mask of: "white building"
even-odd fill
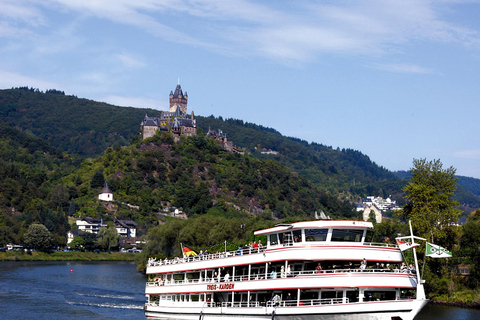
[[[88,232],[96,234],[98,234],[99,231],[101,227],[107,227],[107,225],[102,219],[92,218],[87,217],[76,221],[77,226],[79,231]]]
[[[117,231],[118,235],[122,236],[123,237],[132,238],[136,237],[136,229],[137,225],[134,221],[126,220],[115,220],[115,227]]]
[[[98,196],[98,199],[104,201],[113,201],[113,194],[111,190],[109,188],[107,182],[105,182],[105,185],[100,192]]]

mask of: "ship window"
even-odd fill
[[[364,301],[372,301],[391,300],[395,300],[396,298],[396,292],[394,291],[365,291],[364,294]]]
[[[349,303],[358,302],[359,300],[359,291],[357,290],[353,291],[346,291],[346,296],[348,300]]]
[[[306,241],[326,241],[327,236],[328,232],[328,229],[305,229],[305,237]]]
[[[342,298],[343,296],[343,291],[322,291],[321,294],[321,299],[335,299]]]
[[[360,242],[362,238],[363,232],[363,230],[345,229],[333,229],[331,242],[332,241],[347,242]]]
[[[270,245],[277,245],[278,243],[278,239],[277,234],[271,234],[270,237]]]
[[[373,241],[374,231],[372,230],[367,230],[366,236],[365,238],[365,242],[371,242]]]
[[[191,295],[191,301],[193,301],[194,302],[199,301],[199,295],[197,294],[193,295]]]
[[[301,230],[294,230],[293,232],[293,236],[294,242],[301,242],[302,240],[301,234]]]

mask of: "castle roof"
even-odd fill
[[[180,120],[180,125],[188,127],[195,127],[195,120],[187,119],[183,118],[181,119]]]
[[[177,84],[176,88],[173,94],[173,97],[176,98],[180,97],[183,98],[183,94],[180,84]]]

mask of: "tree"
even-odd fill
[[[95,189],[103,187],[105,183],[105,179],[102,171],[96,171],[93,177],[92,176],[91,185],[90,183],[91,188]]]
[[[466,258],[466,262],[470,264],[470,275],[468,278],[468,284],[473,288],[477,288],[480,281],[480,209],[470,213],[466,223],[462,227],[462,235],[460,241],[460,254]]]
[[[117,247],[118,245],[118,234],[116,229],[113,224],[114,223],[109,223],[108,227],[101,227],[98,234],[98,243],[101,248],[109,252],[110,252],[112,247]]]
[[[46,227],[42,224],[36,224],[34,223],[29,226],[28,230],[24,236],[24,241],[25,245],[40,251],[48,251],[51,247],[53,238],[51,234]]]
[[[93,233],[87,232],[83,232],[79,235],[84,239],[83,247],[84,247],[86,251],[92,251],[96,249],[97,247],[97,235]]]
[[[69,245],[71,249],[76,250],[82,250],[84,246],[85,240],[80,236],[74,236],[73,240],[71,241]]]
[[[69,216],[72,217],[73,217],[76,211],[75,203],[73,198],[72,198],[70,203],[69,210]]]
[[[426,238],[429,241],[445,245],[451,244],[454,238],[455,232],[454,226],[457,222],[461,211],[457,208],[458,204],[453,198],[457,180],[454,176],[456,171],[453,167],[442,169],[442,164],[440,160],[428,161],[425,159],[414,159],[413,164],[411,181],[403,190],[406,194],[407,203],[402,211],[403,217],[412,221],[412,224],[419,236]]]

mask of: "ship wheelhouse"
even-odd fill
[[[384,243],[373,243],[373,226],[370,222],[356,221],[328,221],[310,221],[278,225],[272,228],[256,231],[255,236],[260,240],[253,245],[233,251],[210,253],[195,257],[178,258],[161,261],[150,260],[147,267],[149,281],[146,286],[147,303],[146,311],[178,315],[184,313],[221,315],[248,314],[260,317],[273,314],[277,315],[332,313],[347,310],[366,313],[365,305],[381,302],[385,312],[390,308],[396,309],[401,315],[407,302],[415,295],[416,277],[406,270],[401,269],[402,257],[400,250],[395,245]]]

